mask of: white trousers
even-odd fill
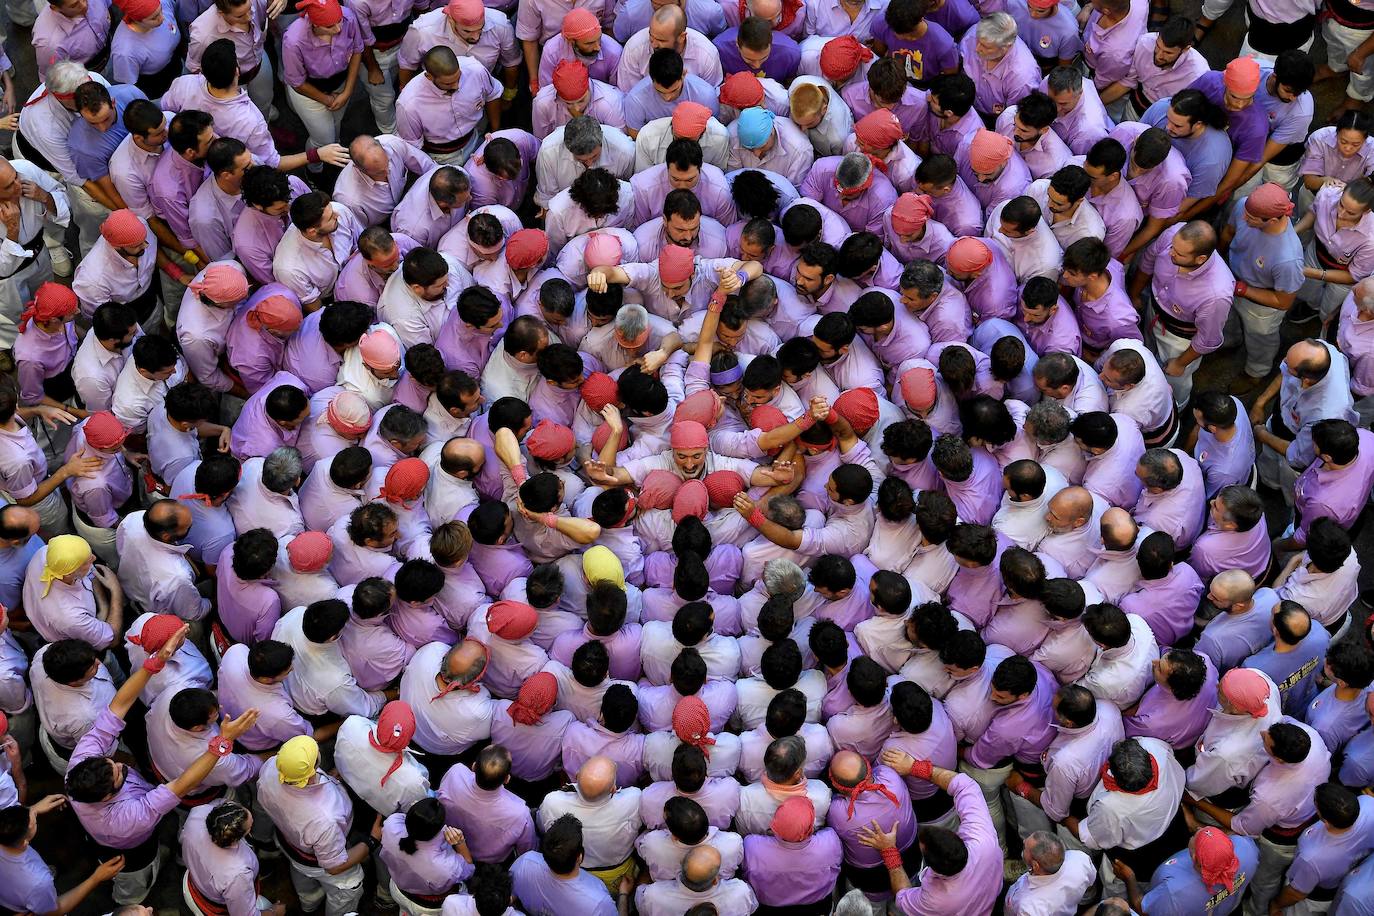
[[[1298,293],[1297,298],[1306,301],[1318,309],[1324,323],[1337,314],[1351,290],[1350,285],[1325,282],[1318,279],[1308,279]],[[1315,240],[1309,240],[1304,247],[1304,266],[1319,269],[1323,268],[1316,255]]]
[[[1156,354],[1162,367],[1166,362],[1182,354],[1190,346],[1191,341],[1173,334],[1164,328],[1157,317],[1153,323]],[[1176,407],[1181,410],[1186,406],[1189,400],[1194,376],[1201,362],[1201,358],[1195,360],[1186,367],[1182,375],[1177,377],[1166,375],[1174,397]]]
[[[116,549],[116,529],[104,528],[87,524],[78,513],[72,512],[72,523],[76,533],[86,540],[97,559],[117,572],[119,559]]]
[[[1280,328],[1287,312],[1265,306],[1242,297],[1236,296],[1233,301],[1232,311],[1240,323],[1246,352],[1245,373],[1253,378],[1264,378],[1273,367],[1280,344]]]
[[[311,146],[318,147],[337,142],[346,105],[335,112],[288,86],[286,91],[291,107],[301,119],[307,129]]]
[[[1244,909],[1247,916],[1268,916],[1269,904],[1277,894],[1282,884],[1284,873],[1295,857],[1296,845],[1279,845],[1262,836],[1256,839],[1259,850],[1259,861],[1255,876],[1250,885]]]
[[[1329,18],[1322,22],[1322,32],[1326,45],[1328,66],[1338,74],[1349,70],[1347,60],[1349,54],[1358,48],[1370,35],[1370,31],[1349,28]],[[1374,99],[1374,59],[1369,59],[1360,73],[1351,72],[1346,92],[1350,98],[1365,102]]]
[[[371,108],[380,133],[395,133],[395,104],[397,93],[395,88],[398,75],[398,59],[399,45],[386,51],[373,51],[376,61],[383,74],[383,81],[379,84],[375,85],[368,81],[365,70],[358,76],[368,95]]]
[[[299,899],[302,911],[313,914],[324,903],[326,916],[339,916],[356,911],[363,893],[364,874],[361,865],[357,865],[338,875],[331,875],[322,868],[303,865],[287,855],[290,868],[290,879]]]
[[[273,70],[269,56],[265,52],[262,56],[260,67],[257,73],[245,88],[255,105],[263,114],[270,122],[273,105],[273,95],[275,86]]]
[[[992,769],[980,769],[962,761],[959,766],[959,772],[969,775],[979,786],[983,793],[998,841],[1005,855],[1005,839],[1006,813],[1003,797],[1005,789],[1005,781],[1012,769],[1010,764]]]

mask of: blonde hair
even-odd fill
[[[790,103],[792,116],[810,117],[819,113],[826,100],[825,89],[813,83],[802,83],[792,87],[790,94]]]

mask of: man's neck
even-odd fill
[[[1095,300],[1102,297],[1109,289],[1111,282],[1111,278],[1109,274],[1105,273],[1089,277],[1084,287],[1085,294],[1088,299]]]
[[[1231,426],[1218,428],[1212,435],[1218,442],[1229,442],[1235,437],[1239,428],[1236,424]]]
[[[222,89],[211,86],[207,83],[206,86],[207,93],[214,98],[227,100],[236,97],[239,93],[239,85],[237,79],[231,86]]]

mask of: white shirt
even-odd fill
[[[166,392],[187,377],[187,369],[184,361],[178,358],[172,375],[164,380],[149,379],[138,369],[132,357],[124,363],[113,389],[110,408],[126,429],[133,433],[144,432],[150,414],[154,408],[165,400]]]
[[[1005,916],[1070,916],[1077,912],[1078,904],[1083,894],[1096,878],[1097,870],[1088,854],[1074,849],[1067,849],[1059,871],[1050,875],[1023,874],[1006,893]]]
[[[38,253],[33,248],[43,246],[41,235],[45,221],[50,221],[59,226],[67,226],[70,219],[70,204],[65,188],[51,178],[49,174],[28,161],[11,158],[10,163],[15,169],[20,180],[34,183],[42,190],[48,192],[53,198],[55,216],[50,216],[43,202],[22,195],[17,201],[20,215],[18,238],[11,241],[6,235],[0,243],[0,276],[8,277],[16,272],[20,264],[32,254]],[[26,248],[24,244],[38,237],[37,246]]]
[[[1334,624],[1349,609],[1358,596],[1361,567],[1357,553],[1353,549],[1341,567],[1332,573],[1314,572],[1308,568],[1309,556],[1305,551],[1302,556],[1303,561],[1276,590],[1280,599],[1298,602],[1322,625]]]
[[[124,365],[131,355],[129,350],[111,351],[102,346],[94,334],[88,333],[82,341],[72,362],[71,369],[76,389],[89,411],[96,412],[109,409],[115,386]]]
[[[167,692],[174,694],[185,688],[209,688],[215,680],[214,673],[205,657],[192,641],[186,639],[156,678],[151,678],[140,693],[140,698],[149,708],[162,693]],[[132,642],[131,638],[140,635],[145,624],[155,615],[151,613],[143,613],[125,630],[124,643],[128,655],[131,670],[138,670],[150,655],[145,648]]]
[[[817,723],[803,723],[797,734],[802,737],[806,747],[806,760],[803,766],[804,775],[809,779],[817,777],[824,773],[835,750],[828,731],[824,726]],[[763,774],[763,758],[768,746],[775,739],[767,731],[765,725],[743,732],[739,736],[741,747],[738,769],[741,776],[752,781],[760,781]]]
[[[541,143],[536,162],[537,185],[534,199],[538,206],[547,208],[554,197],[561,191],[569,188],[577,177],[587,170],[564,146],[564,127],[560,126],[552,131]],[[618,178],[628,181],[635,171],[636,144],[620,129],[602,124],[602,141],[600,155],[594,167],[605,168]]]
[[[1218,795],[1232,788],[1248,785],[1269,759],[1263,747],[1262,733],[1282,718],[1281,696],[1277,687],[1267,675],[1257,669],[1250,669],[1264,678],[1269,690],[1267,705],[1263,716],[1253,717],[1247,714],[1229,714],[1215,707],[1212,717],[1197,744],[1197,758],[1187,771],[1186,778],[1187,791],[1193,798],[1206,798]]]
[[[51,644],[42,647],[35,655],[30,669],[31,685],[43,729],[60,746],[73,750],[82,736],[91,728],[100,712],[108,707],[116,692],[110,675],[103,662],[98,665],[95,677],[78,687],[74,687],[52,681],[43,669],[42,658]]]
[[[744,729],[754,729],[764,724],[769,703],[781,691],[775,690],[761,678],[741,678],[735,685],[738,698],[736,713]],[[826,679],[823,673],[815,669],[803,671],[794,687],[806,697],[806,722],[820,722],[820,705],[827,691]]]
[[[854,627],[854,635],[862,650],[889,673],[895,673],[902,669],[916,648],[906,637],[906,614],[897,616],[880,613],[875,616],[860,622]]]
[[[1079,679],[1078,683],[1089,690],[1096,696],[1114,703],[1124,710],[1138,701],[1153,681],[1152,662],[1159,657],[1159,650],[1152,630],[1144,619],[1134,614],[1126,614],[1132,632],[1125,646],[1112,649],[1099,649],[1097,657],[1088,672]]]
[[[635,173],[665,162],[667,148],[676,137],[672,131],[671,116],[665,116],[646,123],[635,138],[636,153]],[[730,141],[727,128],[714,116],[709,118],[705,129],[698,141],[702,147],[704,162],[712,164],[724,170],[727,166],[730,149]]]
[[[1058,560],[1064,568],[1068,577],[1077,579],[1083,576],[1094,560],[1093,548],[1101,545],[1100,524],[1102,515],[1111,507],[1107,501],[1092,493],[1093,509],[1087,520],[1081,527],[1063,533],[1049,532],[1041,541],[1038,550]]]
[[[1135,421],[1142,431],[1149,432],[1159,429],[1169,422],[1174,410],[1172,391],[1158,361],[1142,342],[1129,339],[1122,339],[1114,342],[1102,353],[1096,363],[1100,370],[1117,351],[1134,350],[1140,354],[1145,364],[1145,377],[1127,390],[1107,389],[1109,412],[1125,414]]]
[[[673,635],[671,621],[647,621],[643,626],[640,644],[644,678],[652,684],[660,686],[670,682],[670,670],[672,664],[684,647]],[[695,646],[706,665],[709,677],[732,679],[739,673],[741,653],[739,645],[734,638],[712,633]]]
[[[144,528],[144,511],[140,510],[125,517],[116,529],[116,549],[120,558],[119,579],[127,598],[137,602],[148,612],[173,614],[185,620],[199,620],[210,611],[210,602],[198,592],[195,586],[196,572],[186,557],[190,544],[171,545],[153,539]]]
[[[672,781],[672,762],[674,754],[682,743],[674,731],[654,731],[645,736],[643,762],[651,781]],[[707,755],[707,777],[733,777],[739,766],[741,750],[741,736],[724,732],[710,735],[716,743],[702,749]]]
[[[494,702],[484,686],[473,692],[456,688],[440,698],[436,677],[450,647],[442,642],[433,642],[419,649],[408,664],[400,685],[400,698],[408,704],[416,716],[417,726],[414,744],[430,753],[455,756],[477,742],[490,738]]]
[[[1083,844],[1092,849],[1109,849],[1115,847],[1137,849],[1161,837],[1175,816],[1184,790],[1184,771],[1174,757],[1172,749],[1162,741],[1149,737],[1137,737],[1137,741],[1154,759],[1158,768],[1159,784],[1155,790],[1139,795],[1118,791],[1109,791],[1100,783],[1089,799],[1087,816],[1079,823],[1079,837]]]
[[[693,891],[683,885],[680,880],[658,881],[641,887],[636,891],[635,902],[640,916],[675,916],[703,903],[711,903],[720,916],[748,916],[758,909],[759,903],[750,885],[741,879],[720,880],[707,890],[700,892]]]
[[[665,828],[642,833],[635,842],[635,850],[645,862],[653,881],[672,881],[680,872],[682,861],[689,851],[697,847],[684,845]],[[743,838],[738,834],[710,826],[705,837],[698,846],[712,846],[721,856],[720,878],[725,881],[733,877],[741,865],[743,856]]]
[[[633,852],[635,840],[643,824],[640,813],[640,789],[631,787],[617,789],[606,798],[594,801],[584,798],[574,785],[572,789],[548,794],[538,809],[537,821],[542,833],[563,814],[573,814],[582,824],[584,848],[583,867],[591,869],[607,868],[621,864]]]
[[[1155,532],[1149,528],[1140,524],[1133,544],[1123,550],[1110,549],[1104,544],[1094,550],[1095,559],[1083,579],[1093,583],[1102,593],[1108,602],[1117,603],[1140,582],[1141,576],[1136,557],[1139,547],[1146,537]]]
[[[1068,482],[1058,470],[1048,465],[1041,465],[1047,481],[1041,496],[1023,502],[1013,502],[1009,494],[1004,492],[1001,504],[991,523],[993,528],[1005,535],[1017,545],[1028,550],[1035,550],[1043,538],[1049,534],[1049,527],[1044,518],[1048,503],[1058,492],[1068,486]]]
[[[283,615],[273,628],[272,638],[291,646],[295,653],[293,666],[286,682],[287,689],[292,701],[304,714],[317,716],[329,712],[341,715],[361,715],[371,718],[379,713],[387,700],[382,693],[364,691],[356,682],[343,655],[337,639],[323,644],[311,642],[304,634],[302,628],[306,608],[298,607]]]
[[[755,783],[743,787],[740,791],[739,804],[734,823],[735,831],[743,835],[769,833],[772,818],[782,802],[769,793],[762,783]],[[825,823],[832,795],[830,788],[823,781],[808,778],[806,788],[806,795],[812,801],[815,811],[815,828],[820,829]]]
[[[401,765],[382,783],[383,778],[395,761],[395,754],[374,748],[369,739],[376,726],[374,720],[351,714],[340,726],[336,740],[335,761],[341,778],[360,798],[376,811],[385,815],[407,811],[413,803],[431,794],[428,773],[410,749],[404,751]]]

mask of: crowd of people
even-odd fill
[[[0,492],[0,911],[150,913],[161,889],[201,916],[371,912],[431,916],[937,916],[1368,916],[1374,912],[1374,593],[1361,594],[1357,539],[1374,478],[1374,14],[1358,0],[1249,0],[1241,54],[1213,71],[1197,48],[1230,3],[1206,0],[1197,20],[1144,0],[447,0],[6,0],[12,40],[30,35],[39,87],[21,104],[9,59],[0,60],[13,150],[0,167]],[[1328,123],[1317,120],[1311,87],[1335,79],[1348,85]],[[95,866],[54,874],[34,842]]]

